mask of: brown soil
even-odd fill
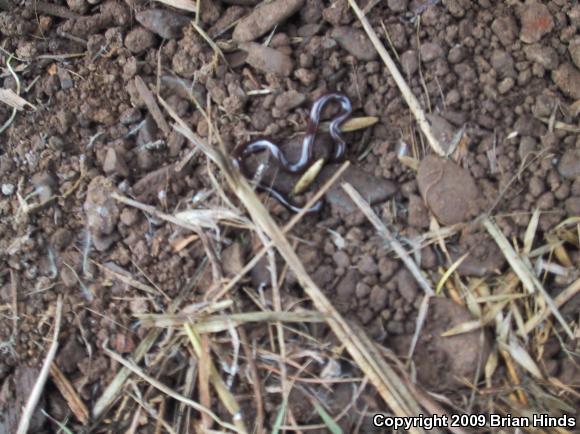
[[[175,171],[195,147],[170,127],[167,113],[156,114],[143,96],[143,87],[159,95],[204,139],[211,128],[192,100],[211,103],[211,117],[227,149],[264,135],[287,145],[306,129],[310,104],[327,91],[341,91],[351,99],[355,116],[378,116],[372,128],[347,134],[352,169],[345,175],[406,246],[418,246],[434,215],[441,225],[465,224],[446,243],[446,252],[436,243],[417,248],[415,258],[433,283],[439,281],[442,269],[465,253],[472,253],[458,270],[460,276],[490,278],[508,269],[493,240],[473,218],[489,211],[507,238],[521,246],[534,208],[542,210],[536,240],[567,218],[580,216],[580,143],[577,100],[580,96],[580,6],[564,0],[531,3],[454,0],[392,0],[358,4],[373,8],[368,17],[387,48],[398,53],[399,66],[412,90],[431,115],[436,135],[448,138],[466,128],[452,162],[432,155],[391,76],[382,64],[346,1],[277,0],[252,12],[254,0],[201,1],[200,26],[221,46],[229,67],[188,22],[195,14],[138,1],[69,0],[57,3],[29,2],[16,8],[0,2],[3,89],[17,90],[17,83],[7,67],[8,53],[14,54],[10,64],[19,79],[20,95],[37,108],[24,107],[1,136],[0,157],[0,433],[15,433],[18,414],[49,347],[55,300],[64,295],[63,324],[56,363],[90,410],[120,368],[102,349],[105,342],[115,351],[129,357],[148,331],[133,315],[162,312],[196,274],[207,255],[199,239],[178,251],[173,246],[191,234],[111,198],[114,190],[168,213],[194,208],[222,206],[200,152]],[[405,357],[424,293],[404,266],[339,187],[331,189],[322,213],[305,217],[292,232],[291,240],[311,276],[348,320],[363,325],[373,340]],[[464,384],[474,381],[494,339],[473,332],[450,341],[438,335],[471,317],[466,308],[449,300],[435,300],[416,352],[417,379],[424,388],[446,394],[457,402],[470,393]],[[309,401],[314,395],[328,404],[327,411],[334,416],[352,401],[353,385],[337,383],[327,386],[302,384],[290,395],[289,407],[297,424],[312,424],[321,421]],[[235,275],[252,256],[261,241],[230,229],[206,232],[227,276]],[[541,368],[567,385],[579,384],[578,360],[552,341]],[[52,417],[78,433],[81,426],[50,379],[39,404]],[[150,373],[178,390],[182,387],[191,354],[184,352]],[[340,423],[346,433],[366,422],[359,411],[387,411],[368,388],[355,407]],[[272,298],[268,262],[261,261],[243,286],[270,304]],[[282,274],[282,306],[308,305],[292,271]],[[570,242],[567,252],[576,271],[544,281],[553,297],[574,280],[580,259],[577,243]],[[120,418],[113,408],[89,432],[125,432],[133,420]],[[202,301],[213,281],[209,266],[180,308]],[[253,428],[252,390],[243,378],[231,389],[242,397],[248,425]],[[160,289],[153,296],[112,277],[103,267]],[[328,356],[336,343],[325,326],[315,325],[306,330],[323,343]],[[38,411],[32,421],[31,432],[58,432],[58,425]],[[271,428],[277,416],[280,394],[266,396],[266,427]],[[267,196],[261,196],[281,226],[292,214]],[[237,310],[256,310],[255,300],[242,290],[233,295]],[[245,327],[251,343],[268,343],[267,327]],[[577,322],[578,295],[562,311],[566,319]],[[1,104],[0,123],[8,121],[12,108]],[[400,156],[423,160],[414,171]],[[301,376],[320,375],[323,366],[309,367]],[[137,432],[154,432],[155,425],[145,420]],[[166,420],[171,421],[176,408],[171,402],[165,411]],[[231,346],[217,343],[214,351],[231,352]],[[136,403],[129,399],[127,414],[135,414]],[[361,373],[344,361],[343,372]],[[327,179],[336,169],[328,167],[320,179]],[[263,387],[280,387],[274,378]],[[281,189],[293,180],[279,179]]]

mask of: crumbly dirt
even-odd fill
[[[228,150],[262,135],[286,145],[306,130],[310,103],[328,91],[341,91],[351,99],[355,116],[377,116],[378,122],[367,130],[347,133],[348,155],[354,166],[347,176],[399,239],[415,249],[414,256],[430,280],[437,283],[450,262],[470,253],[457,272],[462,276],[491,277],[508,267],[490,237],[473,217],[490,212],[506,237],[521,247],[533,209],[540,209],[537,239],[565,219],[580,216],[580,142],[577,100],[580,96],[580,6],[570,1],[522,2],[402,0],[358,3],[373,8],[368,17],[383,43],[395,56],[408,85],[430,114],[437,135],[451,141],[464,129],[451,162],[432,155],[391,76],[376,55],[346,1],[278,0],[253,12],[254,0],[202,1],[199,25],[220,45],[228,65],[187,21],[194,14],[137,1],[69,0],[6,8],[1,2],[2,88],[16,90],[18,85],[7,67],[8,55],[20,82],[20,95],[36,108],[25,107],[0,137],[0,433],[15,432],[15,404],[20,408],[49,347],[55,300],[64,296],[63,324],[56,363],[90,410],[120,367],[102,351],[103,344],[128,357],[148,331],[133,315],[164,312],[168,304],[195,275],[206,256],[201,240],[183,243],[189,233],[112,199],[115,191],[169,213],[197,207],[221,207],[201,152],[188,159],[193,146],[149,109],[139,83],[163,99],[200,136],[207,139],[211,127],[194,102],[211,103],[211,118]],[[308,272],[346,319],[362,325],[373,340],[405,357],[424,293],[407,270],[340,188],[333,188],[321,214],[307,216],[292,230],[291,239]],[[450,300],[438,300],[427,321],[427,334],[417,343],[417,382],[456,400],[480,371],[476,349],[483,349],[478,332],[450,341],[438,336],[461,320],[472,318],[466,308]],[[306,397],[323,399],[333,415],[352,402],[352,384],[301,385],[290,395],[289,406],[297,425],[321,420]],[[209,238],[227,276],[234,276],[259,248],[260,239],[229,229]],[[39,433],[59,431],[54,420],[65,421],[74,432],[81,426],[50,379],[40,402],[52,418],[36,413],[31,426]],[[249,289],[233,296],[241,311],[257,300],[272,300],[269,264],[263,259],[243,282]],[[578,384],[580,371],[558,342],[549,341],[542,369],[566,385]],[[385,411],[374,394],[365,392],[340,423],[345,433],[368,425],[360,410]],[[178,390],[185,378],[187,354],[181,354],[153,374]],[[308,305],[292,271],[281,273],[282,306]],[[420,237],[432,227],[434,215],[441,226],[462,224],[443,250],[438,242],[420,246]],[[200,303],[213,282],[209,267],[184,305]],[[155,297],[110,276],[103,267],[160,289]],[[252,390],[234,384],[233,391],[239,395],[250,427],[253,422]],[[111,422],[114,410],[92,432],[126,432],[131,420]],[[281,226],[291,217],[290,212],[267,196],[261,196]],[[553,297],[571,283],[573,274],[545,282]],[[268,342],[267,327],[247,327],[249,342]],[[267,427],[274,425],[280,394],[265,404]],[[333,339],[324,325],[307,330],[329,348]],[[578,296],[561,312],[577,322]],[[572,264],[580,264],[579,250],[571,242],[568,252]],[[11,107],[0,105],[0,124],[10,119]],[[324,366],[311,366],[299,375],[320,375]],[[154,423],[140,427],[138,432],[154,432]],[[453,358],[467,348],[467,357]],[[327,121],[335,108],[322,114]],[[168,421],[175,408],[166,408]],[[293,180],[276,181],[287,187]]]

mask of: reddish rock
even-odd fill
[[[520,39],[526,43],[534,43],[540,41],[544,35],[552,31],[554,24],[554,20],[547,7],[547,6],[542,3],[534,1],[529,1],[524,5],[522,6]]]

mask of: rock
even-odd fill
[[[511,77],[507,77],[499,83],[498,84],[497,88],[499,93],[503,95],[507,93],[513,88],[515,84],[515,80]]]
[[[88,187],[85,201],[83,207],[86,214],[87,224],[93,236],[102,235],[108,235],[114,232],[120,213],[116,202],[111,196],[115,189],[111,181],[101,176],[96,176],[90,183]]]
[[[580,197],[570,197],[565,200],[565,209],[569,216],[576,216],[580,215]]]
[[[375,285],[371,290],[369,297],[369,307],[376,312],[383,310],[387,306],[388,298],[388,292],[386,288],[379,285]]]
[[[77,368],[77,364],[81,362],[86,356],[85,348],[77,341],[75,334],[72,334],[63,346],[59,348],[58,354],[56,359],[59,367],[65,374],[72,374]]]
[[[520,39],[526,43],[534,43],[540,41],[544,35],[552,31],[554,25],[554,21],[546,5],[542,3],[531,0],[522,5],[522,10],[520,18],[521,24]]]
[[[429,303],[428,314],[413,357],[416,364],[417,379],[420,384],[435,392],[440,392],[446,390],[455,390],[459,387],[466,387],[462,380],[473,382],[480,361],[486,362],[490,351],[490,343],[488,338],[485,334],[482,341],[480,330],[448,337],[441,337],[442,333],[454,327],[474,319],[467,309],[446,298],[432,297]],[[478,371],[482,373],[483,369]]]
[[[440,57],[444,55],[444,51],[442,47],[438,43],[430,42],[425,43],[421,44],[420,51],[420,56],[422,61],[426,63],[433,61]]]
[[[131,52],[137,54],[142,52],[154,46],[156,42],[154,34],[148,30],[142,27],[137,27],[130,31],[125,38],[124,44]]]
[[[563,155],[560,160],[557,167],[558,171],[562,177],[569,179],[573,179],[580,176],[580,149],[568,149]]]
[[[442,225],[451,225],[462,222],[476,215],[479,210],[480,193],[470,173],[449,160],[444,160],[433,155],[424,158],[419,165],[417,180],[419,190],[425,202]]]
[[[342,25],[349,24],[352,19],[352,15],[347,1],[335,1],[329,3],[329,6],[324,9],[322,13],[323,19],[335,27]]]
[[[136,13],[136,19],[143,27],[165,39],[175,39],[183,36],[183,28],[190,23],[191,19],[187,17],[166,9],[150,9]]]
[[[70,230],[61,227],[54,232],[50,238],[50,245],[57,251],[61,251],[65,249],[70,243],[72,236]]]
[[[443,148],[447,152],[453,143],[457,132],[453,126],[444,118],[437,114],[427,114],[426,118],[430,124],[432,132]]]
[[[580,71],[571,64],[569,63],[565,63],[556,70],[552,72],[552,79],[559,89],[568,96],[576,100],[580,98]]]
[[[456,64],[461,62],[465,59],[466,53],[466,52],[465,48],[461,45],[456,45],[449,50],[448,57],[448,61],[453,64]]]
[[[326,196],[326,201],[332,205],[339,213],[344,212],[348,214],[359,209],[352,201],[346,192],[339,186],[343,182],[348,182],[361,194],[363,198],[373,204],[382,202],[394,195],[397,190],[396,185],[391,181],[386,179],[373,176],[354,166],[350,166],[334,186],[328,192]],[[340,166],[337,164],[329,164],[324,167],[317,180],[317,184],[321,185],[327,180],[334,175]]]
[[[305,95],[294,90],[290,90],[281,94],[277,96],[275,100],[275,104],[276,108],[280,109],[286,112],[302,105],[306,101],[306,97]]]
[[[516,73],[514,67],[514,63],[513,59],[511,55],[505,51],[501,50],[494,50],[491,56],[490,61],[493,68],[497,73],[500,78],[511,77],[516,77]]]
[[[346,275],[342,278],[336,287],[336,295],[343,300],[351,301],[355,294],[356,285],[360,281],[361,275],[355,270],[352,269],[347,271]]]
[[[294,63],[291,58],[291,57],[275,49],[264,46],[261,44],[251,42],[249,43],[240,44],[240,48],[248,53],[245,62],[264,73],[272,73],[281,76],[289,76],[292,72],[294,68]]]
[[[8,183],[3,183],[1,186],[1,191],[4,196],[10,196],[14,193],[15,189],[15,188],[14,184]]]
[[[580,38],[576,38],[570,42],[568,48],[571,57],[573,61],[577,68],[580,68]]]
[[[400,60],[402,71],[409,77],[413,75],[418,69],[419,65],[417,53],[415,50],[407,50],[401,55]]]
[[[430,222],[428,210],[420,197],[416,195],[412,195],[409,197],[408,214],[408,224],[413,227],[420,228],[428,228]]]
[[[124,354],[127,353],[131,353],[136,349],[136,345],[131,333],[125,331],[123,332],[119,332],[115,334],[112,340],[112,348],[118,353]]]
[[[516,23],[511,16],[503,16],[495,19],[492,23],[491,28],[493,32],[504,46],[509,46],[515,42],[517,35],[518,31],[518,27]]]
[[[265,3],[253,10],[251,14],[245,18],[239,21],[234,30],[232,39],[236,42],[247,42],[252,41],[265,34],[272,29],[278,24],[282,22],[300,10],[304,4],[304,0],[275,0],[269,3]]]
[[[544,135],[547,131],[546,127],[543,123],[532,116],[527,115],[523,115],[518,118],[514,125],[514,130],[518,132],[522,136],[529,136],[538,138]]]
[[[57,188],[57,179],[52,173],[48,172],[43,172],[34,174],[31,179],[32,183],[35,187],[35,192],[38,196],[39,203],[45,202],[51,198]]]
[[[399,293],[407,303],[412,304],[416,298],[419,293],[418,285],[415,279],[412,275],[407,268],[403,267],[396,274],[394,278],[397,283],[397,288]]]
[[[365,275],[365,276],[377,274],[379,270],[376,262],[372,256],[367,254],[360,258],[357,264],[357,268],[361,274]]]
[[[115,242],[119,240],[120,236],[117,232],[107,235],[95,234],[92,238],[92,243],[96,250],[100,252],[103,252],[109,249]]]
[[[537,63],[541,65],[548,70],[552,70],[557,68],[559,64],[559,57],[557,52],[551,47],[545,46],[538,44],[532,44],[534,45],[524,46],[524,52],[527,59],[533,62]]]
[[[139,109],[135,108],[129,108],[121,113],[119,120],[123,125],[127,125],[132,124],[139,121],[141,118],[141,113]]]
[[[390,9],[395,12],[405,12],[407,9],[409,1],[407,0],[387,0],[387,4]]]
[[[247,10],[243,7],[234,5],[235,6],[228,7],[212,27],[207,32],[210,37],[215,38],[225,32],[234,23],[245,15]]]
[[[528,136],[521,137],[521,140],[518,149],[518,154],[521,162],[531,157],[531,155],[536,149],[537,145],[537,141],[533,138]]]
[[[226,276],[235,276],[242,270],[245,265],[244,258],[244,250],[240,242],[235,242],[223,250],[221,257],[223,266],[223,270]]]
[[[105,157],[105,160],[103,164],[103,168],[104,172],[108,175],[117,175],[123,177],[129,177],[129,170],[122,156],[113,148],[109,148]]]
[[[349,26],[342,26],[334,29],[331,34],[331,37],[335,39],[341,47],[360,60],[366,61],[370,61],[377,58],[377,53],[369,38],[363,30],[353,28]]]

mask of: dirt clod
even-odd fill
[[[156,40],[154,34],[148,30],[142,27],[137,27],[128,33],[125,39],[124,43],[127,48],[133,53],[138,54],[152,47],[156,44]]]
[[[255,43],[251,42],[239,45],[241,48],[248,53],[245,62],[262,72],[275,74],[281,76],[289,76],[292,72],[294,68],[294,63],[291,57],[278,50]]]
[[[268,32],[275,26],[296,13],[304,4],[304,0],[275,0],[272,2],[266,3],[256,9],[249,15],[245,18],[239,21],[234,30],[233,35],[233,40],[237,42],[247,42],[252,41]]]
[[[173,39],[181,37],[183,33],[183,29],[191,20],[187,17],[170,11],[165,9],[151,9],[139,12],[138,12],[135,17],[142,26],[152,32],[166,39]]]
[[[354,166],[350,166],[345,172],[341,178],[329,191],[326,196],[326,200],[339,212],[352,212],[358,209],[354,204],[348,195],[340,186],[340,182],[348,182],[360,193],[365,200],[372,204],[376,204],[384,201],[396,193],[397,189],[395,185],[392,181],[375,177]],[[321,171],[320,178],[321,183],[328,179],[335,173],[339,166],[335,165],[328,165]]]
[[[462,379],[473,382],[478,368],[478,364],[486,362],[490,349],[490,345],[487,336],[480,337],[480,330],[449,337],[441,337],[442,333],[457,325],[473,320],[472,316],[465,308],[446,298],[431,298],[429,305],[428,317],[423,328],[424,332],[417,343],[414,359],[420,381],[434,391],[442,391],[452,389],[465,384]]]
[[[331,35],[338,43],[341,47],[360,60],[369,61],[373,60],[377,57],[377,53],[364,31],[346,26],[336,27],[332,32]]]
[[[558,164],[558,171],[562,177],[570,179],[574,179],[580,176],[580,149],[568,149],[562,156]]]
[[[565,63],[556,70],[552,72],[552,79],[564,94],[574,99],[580,99],[580,71],[573,65],[569,63]]]
[[[129,174],[129,170],[124,158],[120,155],[118,151],[113,148],[109,148],[107,152],[103,166],[103,171],[108,175],[112,175],[114,174],[123,177],[127,177]]]
[[[546,5],[543,4],[534,0],[528,0],[525,5],[522,5],[521,24],[520,39],[526,43],[534,43],[540,41],[544,35],[552,31],[554,25],[554,21],[552,16]]]
[[[431,155],[424,158],[420,164],[417,176],[418,187],[425,202],[439,221],[446,226],[462,222],[476,215],[478,211],[479,192],[471,175],[468,171],[447,160]]]

